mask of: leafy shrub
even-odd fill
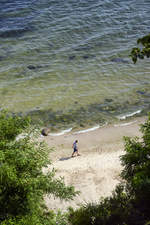
[[[6,141],[14,140],[16,136],[22,132],[25,128],[29,127],[30,123],[30,118],[28,117],[24,118],[24,119],[21,117],[9,114],[7,111],[1,111],[0,114],[0,140],[1,142],[5,140]]]
[[[124,138],[125,142],[125,154],[121,157],[122,165],[125,167],[121,173],[122,183],[117,186],[111,197],[106,198],[101,200],[99,204],[90,204],[83,206],[76,210],[70,209],[69,220],[72,225],[129,225],[148,225],[150,222],[150,159],[150,117],[149,115],[147,122],[141,126],[141,130],[143,134],[142,140],[135,138]]]
[[[131,57],[133,62],[136,63],[138,59],[144,59],[144,57],[145,57],[149,58],[150,56],[150,34],[149,34],[145,36],[141,38],[140,37],[137,41],[137,44],[139,44],[143,45],[143,49],[138,48],[136,47],[132,49],[131,53]]]
[[[20,224],[31,225],[46,224],[50,224],[50,219],[52,225],[56,223],[51,220],[56,221],[56,215],[52,213],[48,212],[44,202],[44,194],[52,194],[59,198],[67,200],[72,198],[77,194],[72,186],[66,187],[62,179],[54,179],[55,171],[51,171],[45,174],[42,172],[42,168],[47,166],[50,162],[48,155],[50,151],[44,142],[37,142],[35,138],[30,139],[28,135],[22,139],[16,140],[16,136],[31,124],[29,118],[22,118],[15,116],[10,115],[5,112],[1,112],[0,117],[0,220],[1,224]]]

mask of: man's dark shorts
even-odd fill
[[[77,152],[77,148],[74,148],[74,152]]]

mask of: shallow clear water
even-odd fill
[[[149,60],[139,61],[135,66],[129,57],[131,48],[135,46],[137,38],[149,33],[150,29],[150,4],[149,0],[103,0],[84,0],[80,1],[74,0],[66,1],[54,0],[32,0],[0,0],[0,107],[9,109],[14,112],[30,113],[37,120],[41,119],[55,126],[66,126],[71,124],[83,126],[86,124],[101,123],[118,117],[116,116],[128,113],[132,113],[140,109],[144,112],[149,111],[150,101],[150,65]]]

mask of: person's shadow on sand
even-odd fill
[[[60,158],[59,161],[63,161],[71,159],[73,157],[62,157],[64,158]]]

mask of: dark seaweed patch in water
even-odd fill
[[[96,113],[94,114],[104,115],[108,118],[109,117],[114,118],[118,115],[124,113],[132,111],[135,111],[141,107],[141,102],[139,101],[133,103],[133,102],[126,101],[121,103],[111,101],[111,99],[108,100],[110,101],[109,103],[107,98],[107,102],[105,98],[105,100],[104,103],[98,104],[93,104],[88,107],[89,114]]]
[[[109,102],[113,102],[113,99],[107,99],[106,97],[105,102],[111,103]]]
[[[83,59],[94,58],[97,56],[95,55],[83,55],[82,57]]]
[[[37,109],[29,112],[28,114],[32,119],[33,123],[39,123],[39,120],[43,122],[43,125],[48,126],[53,126],[59,128],[63,126],[64,127],[70,126],[71,124],[75,124],[78,126],[83,127],[87,125],[87,124],[91,125],[97,123],[101,123],[102,125],[105,121],[105,117],[111,115],[115,115],[115,113],[122,110],[122,109],[125,105],[118,104],[114,105],[111,102],[107,104],[106,103],[100,104],[93,104],[89,105],[86,107],[81,107],[77,109],[76,110],[72,109],[67,112],[59,111],[54,111],[51,109],[45,110],[41,110]]]
[[[138,90],[139,91],[135,91],[139,94],[144,95],[146,94],[146,92]]]
[[[43,68],[50,66],[48,65],[42,65],[44,66],[40,65],[30,65],[26,67],[31,70],[33,70]]]
[[[99,103],[87,105],[86,107],[81,107],[77,109],[72,109],[67,112],[61,111],[53,111],[52,109],[44,110],[37,109],[32,111],[28,112],[28,114],[31,118],[33,122],[38,124],[40,120],[42,122],[44,126],[51,127],[49,126],[54,127],[58,129],[63,127],[74,126],[81,127],[85,127],[88,125],[92,126],[93,125],[97,123],[101,124],[105,124],[106,119],[112,118],[116,118],[116,116],[124,112],[125,113],[131,110],[135,110],[135,112],[140,105],[140,102],[136,102],[134,105],[127,101],[123,103],[116,103],[111,100],[113,99],[104,99],[106,100],[102,103],[98,104]]]
[[[74,55],[70,56],[69,57],[68,59],[70,60],[70,61],[75,59],[77,57]]]
[[[97,112],[95,113],[102,112],[106,114],[110,114],[108,115],[112,114],[117,111],[121,109],[121,105],[117,104],[113,104],[110,102],[111,103],[105,102],[104,103],[98,104],[93,104],[88,107],[88,111],[91,113],[92,112]]]
[[[84,59],[88,59],[89,57],[89,55],[85,55],[81,57]]]
[[[0,56],[0,61],[4,60],[6,57],[4,56]]]
[[[36,68],[37,67],[33,65],[30,65],[26,67],[31,70],[35,70]]]
[[[84,126],[88,124],[95,123],[104,123],[104,117],[103,119],[101,114],[98,115],[94,113],[90,117],[89,112],[89,110],[85,108],[82,107],[76,110],[71,110],[67,112],[59,111],[54,112],[52,109],[44,110],[34,110],[27,113],[27,115],[31,117],[32,121],[35,125],[36,122],[38,124],[40,120],[45,126],[50,127],[48,126],[53,126],[57,128],[63,127],[67,127],[71,125],[71,124],[75,124],[78,126]]]
[[[28,32],[34,29],[33,28],[32,26],[27,26],[27,27],[15,29],[8,30],[2,31],[0,33],[0,38],[13,38],[20,37],[20,36],[24,35],[24,33]]]
[[[99,103],[87,105],[86,107],[81,107],[77,109],[75,108],[65,112],[61,110],[59,111],[54,111],[51,109],[43,110],[38,108],[27,113],[26,115],[31,117],[33,125],[34,124],[36,124],[56,129],[72,127],[82,127],[91,126],[97,124],[103,124],[107,121],[111,119],[116,119],[118,115],[129,112],[133,111],[137,111],[141,105],[141,103],[140,102],[130,103],[129,101],[118,103],[116,103],[110,99],[105,99],[104,103]],[[144,112],[148,110],[149,110],[150,106],[149,101],[148,103],[145,107]]]
[[[142,91],[139,90],[135,92],[137,93],[144,96],[145,97],[150,97],[150,93],[145,92],[147,91]]]
[[[110,60],[112,61],[110,62],[123,63],[130,63],[128,61],[122,58],[114,58]]]

